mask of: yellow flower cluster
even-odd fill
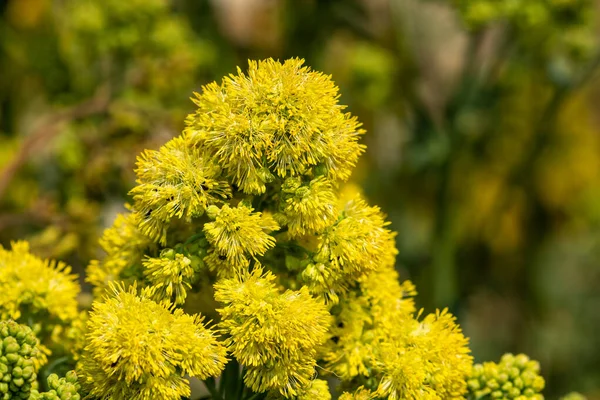
[[[226,351],[224,346],[218,341],[214,332],[204,326],[200,317],[186,314],[180,309],[174,311],[149,299],[144,291],[138,296],[135,286],[127,290],[117,285],[112,287],[113,293],[101,302],[95,302],[88,323],[87,344],[81,360],[80,369],[83,385],[91,395],[100,398],[144,400],[158,399],[178,400],[183,396],[190,397],[190,388],[186,375],[205,379],[219,374],[224,367]]]
[[[215,221],[204,224],[204,231],[208,242],[212,245],[211,254],[207,259],[208,266],[216,270],[221,275],[225,275],[248,266],[251,258],[255,259],[256,255],[264,255],[266,251],[275,246],[275,239],[267,233],[280,229],[278,225],[269,214],[253,213],[253,209],[242,205],[231,207],[225,205],[220,209],[214,206],[209,209],[209,217]],[[234,271],[229,271],[225,268],[218,268],[223,265],[234,267]],[[215,258],[225,263],[212,262]]]
[[[329,384],[337,378],[342,400],[371,400],[464,399],[469,396],[501,398],[541,391],[539,376],[521,356],[493,367],[474,367],[467,341],[455,319],[446,309],[427,314],[415,307],[416,288],[410,281],[401,282],[395,268],[395,235],[381,210],[357,196],[346,196],[343,185],[362,150],[359,123],[339,106],[337,89],[329,77],[304,67],[302,59],[281,63],[271,60],[250,63],[249,70],[204,87],[194,100],[199,109],[188,117],[186,130],[156,151],[148,150],[138,159],[137,185],[132,191],[133,203],[104,234],[101,244],[107,255],[89,266],[88,280],[103,299],[94,304],[87,323],[86,344],[78,366],[83,391],[92,398],[120,400],[178,399],[191,394],[187,376],[203,379],[213,398],[251,399],[331,400]],[[214,330],[206,327],[195,313],[199,310],[217,319]],[[509,367],[506,377],[495,373]]]
[[[44,344],[56,344],[47,343],[46,339],[58,336],[63,328],[68,328],[73,321],[78,318],[78,306],[77,299],[80,289],[75,276],[70,274],[71,268],[63,263],[40,259],[29,252],[29,246],[27,242],[14,242],[10,250],[0,247],[0,320],[12,319],[22,322],[34,321],[33,328]]]
[[[365,387],[361,387],[358,389],[353,393],[344,392],[339,398],[339,400],[370,400],[374,399],[375,395],[370,391],[364,388]]]
[[[305,175],[322,171],[328,178],[346,180],[364,147],[357,142],[361,132],[357,119],[343,112],[344,107],[338,104],[338,90],[329,77],[303,66],[303,60],[292,59],[281,63],[270,60],[255,62],[251,60],[247,75],[238,70],[238,75],[225,78],[221,84],[213,83],[203,87],[203,94],[196,94],[194,101],[198,107],[197,113],[188,116],[185,134],[195,146],[204,150],[223,168],[225,176],[244,193],[259,194],[266,192],[266,185],[277,178]]]
[[[101,263],[96,260],[92,261],[87,270],[86,280],[94,286],[94,295],[97,297],[102,297],[110,282],[117,280],[124,280],[132,276],[136,277],[137,270],[142,271],[142,262],[145,251],[151,247],[152,241],[142,234],[139,229],[141,221],[138,214],[132,213],[127,214],[118,214],[112,226],[104,231],[103,235],[100,240],[100,245],[105,252],[106,256]]]
[[[246,367],[245,382],[248,387],[259,392],[270,390],[278,391],[286,397],[301,395],[310,385],[310,381],[315,373],[317,347],[325,342],[330,320],[330,316],[324,304],[313,299],[305,288],[298,291],[287,291],[281,294],[274,282],[276,278],[269,272],[264,273],[259,266],[252,271],[244,274],[239,278],[225,279],[215,284],[215,299],[226,306],[218,310],[222,317],[220,328],[229,336],[226,342],[233,356]]]

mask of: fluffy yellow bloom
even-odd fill
[[[159,151],[147,150],[138,158],[137,168],[138,184],[130,193],[134,199],[134,209],[143,217],[139,227],[144,234],[156,241],[165,244],[168,224],[172,218],[179,218],[189,222],[191,218],[202,215],[208,205],[221,203],[231,197],[231,192],[229,184],[219,178],[221,169],[210,156],[203,156],[199,150],[192,147],[183,137],[176,137],[161,147]]]
[[[209,216],[215,220],[205,224],[203,229],[207,239],[213,247],[215,255],[205,260],[212,269],[217,269],[218,275],[227,276],[240,267],[246,266],[250,258],[255,259],[258,255],[263,255],[267,250],[275,245],[275,239],[267,233],[280,228],[271,215],[253,211],[253,209],[240,204],[236,208],[225,205],[220,209],[212,206],[209,211]],[[213,262],[215,256],[230,268],[220,269],[220,265]]]
[[[331,396],[327,382],[327,381],[319,379],[314,379],[310,384],[308,388],[299,396],[298,396],[297,400],[331,400]]]
[[[226,279],[215,284],[215,299],[225,306],[218,310],[222,317],[219,327],[229,335],[227,343],[231,352],[240,363],[246,367],[245,384],[256,392],[275,391],[286,397],[297,396],[308,388],[315,371],[317,347],[325,341],[330,321],[330,316],[324,305],[311,297],[306,288],[296,291],[287,291],[281,294],[274,282],[276,276],[257,267],[253,272],[242,273],[240,278]]]
[[[373,362],[376,358],[381,340],[387,340],[392,333],[412,318],[412,314],[415,310],[413,297],[416,293],[413,285],[409,280],[399,284],[397,271],[390,267],[370,274],[361,282],[359,288],[345,296],[337,308],[341,311],[336,316],[335,324],[330,331],[331,335],[324,358],[327,362],[326,368],[332,371],[339,377],[345,380],[350,380],[360,375],[365,377],[369,377],[374,366]]]
[[[145,250],[152,246],[152,242],[149,238],[142,234],[139,228],[141,221],[138,213],[131,213],[124,214],[118,214],[112,226],[104,231],[103,235],[100,240],[100,245],[106,253],[106,257],[101,261],[94,260],[88,267],[86,280],[94,286],[94,295],[102,298],[110,282],[123,279],[123,273],[127,270],[131,270],[138,266],[141,270],[141,264]],[[128,273],[126,275],[132,275]]]
[[[351,393],[344,392],[339,398],[339,400],[371,400],[375,398],[375,394],[368,390],[363,387],[361,387],[351,394]]]
[[[432,399],[462,399],[467,391],[466,379],[472,369],[472,359],[468,345],[468,341],[455,321],[455,317],[444,310],[427,316],[421,321],[414,319],[406,320],[387,341],[381,342],[376,367],[383,375],[377,390],[378,395],[392,400]]]
[[[144,273],[150,284],[149,289],[155,300],[160,301],[165,300],[170,303],[173,297],[176,304],[183,304],[187,295],[187,289],[191,288],[191,281],[194,274],[190,259],[182,254],[174,252],[172,248],[161,252],[161,257],[157,258],[147,257],[143,262],[145,270]]]
[[[302,273],[303,282],[308,286],[312,293],[321,295],[334,303],[338,300],[339,294],[345,292],[349,286],[376,269],[393,265],[397,252],[394,238],[396,234],[386,228],[389,224],[378,207],[369,207],[362,199],[356,199],[347,203],[338,220],[319,237],[319,247],[312,263],[308,265]]]
[[[142,400],[160,399],[179,400],[182,396],[189,397],[190,389],[185,374],[203,379],[217,375],[224,369],[226,349],[217,339],[214,333],[202,324],[202,318],[185,314],[182,310],[171,311],[166,307],[149,299],[145,291],[138,297],[135,286],[126,291],[123,287],[113,285],[113,294],[102,302],[95,302],[88,323],[87,343],[80,365],[82,383],[91,396],[102,398]]]
[[[539,375],[540,370],[540,366],[538,362],[534,360],[530,360],[528,356],[524,354],[520,354],[516,356],[509,354],[504,354],[499,363],[490,362],[486,362],[482,364],[476,364],[473,368],[468,381],[469,392],[477,398],[480,398],[488,395],[492,398],[503,398],[524,400],[528,399],[541,400],[544,398],[541,392],[545,386],[545,382],[542,376]]]
[[[290,236],[293,237],[308,234],[320,233],[326,228],[334,223],[338,216],[337,199],[332,185],[330,181],[323,177],[317,178],[303,185],[299,177],[287,178],[282,187],[283,213],[285,217]]]
[[[187,119],[186,137],[213,157],[223,168],[228,178],[244,192],[256,194],[265,192],[267,184],[277,177],[282,178],[306,174],[312,169],[320,166],[329,178],[346,180],[364,147],[358,144],[359,136],[363,133],[356,119],[343,112],[344,107],[338,104],[338,90],[329,77],[303,66],[303,60],[291,59],[282,63],[269,59],[257,62],[250,61],[248,73],[244,74],[239,69],[237,75],[230,75],[220,84],[214,83],[204,86],[201,94],[196,94],[195,102],[199,109]]]
[[[17,320],[30,318],[37,322],[44,322],[44,327],[47,331],[53,324],[66,324],[77,317],[78,313],[77,297],[80,291],[76,276],[70,274],[71,268],[63,263],[41,259],[29,253],[29,246],[27,242],[17,242],[12,244],[12,250],[5,249],[0,246],[0,319],[7,319],[11,318]]]

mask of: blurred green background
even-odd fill
[[[549,400],[574,389],[600,400],[600,108],[598,1],[592,0],[45,0],[0,0],[0,243],[6,245],[13,239],[29,239],[36,254],[65,260],[82,274],[89,260],[98,256],[97,238],[127,200],[127,190],[133,186],[135,157],[145,148],[156,148],[182,130],[184,116],[194,109],[189,97],[203,85],[247,65],[247,59],[303,57],[311,67],[331,74],[341,89],[341,102],[365,124],[368,149],[353,177],[371,203],[381,205],[398,233],[398,267],[403,277],[414,280],[420,292],[418,303],[428,310],[447,306],[458,315],[478,361],[498,359],[503,352],[525,352],[542,362]]]

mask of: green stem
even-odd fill
[[[210,377],[203,381],[207,389],[210,393],[213,399],[214,400],[222,400],[222,398],[217,389],[215,379],[212,377]]]
[[[237,394],[236,399],[242,400],[244,395],[245,390],[245,386],[243,380],[245,373],[245,368],[243,365],[241,371],[237,385],[238,383]]]

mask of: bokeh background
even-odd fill
[[[194,109],[189,97],[203,85],[247,65],[247,59],[302,57],[311,67],[331,74],[341,89],[341,102],[365,124],[368,150],[352,178],[372,204],[378,204],[390,216],[400,252],[396,267],[419,287],[419,304],[427,310],[445,306],[458,315],[477,361],[497,360],[504,351],[525,352],[542,362],[549,400],[574,389],[600,400],[600,76],[599,4],[592,0],[0,0],[0,245],[16,239],[29,239],[36,254],[65,260],[82,274],[89,260],[98,256],[97,238],[127,201],[127,191],[133,186],[135,157],[145,148],[156,148],[181,131],[185,115]]]

